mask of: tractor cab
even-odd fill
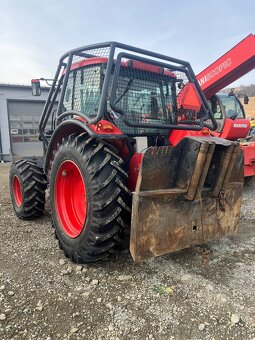
[[[216,128],[216,123],[208,105],[189,65],[179,60],[168,58],[165,63],[156,59],[149,59],[138,55],[121,52],[112,59],[102,50],[93,50],[93,54],[86,53],[74,55],[70,65],[64,64],[59,72],[54,84],[51,95],[55,98],[57,91],[61,92],[58,109],[55,116],[51,118],[52,124],[51,132],[62,122],[73,117],[87,123],[87,127],[99,135],[106,120],[108,128],[111,124],[119,129],[120,133],[128,137],[145,137],[157,139],[161,137],[168,143],[167,137],[173,129],[182,130],[201,130],[205,124],[210,124],[212,130]],[[41,137],[46,143],[45,123],[47,118],[53,115],[50,99],[46,104],[40,124]],[[38,95],[40,91],[38,81],[34,79],[32,85],[34,95]]]
[[[249,122],[247,118],[246,120],[244,109],[242,104],[236,95],[232,92],[228,93],[218,93],[210,98],[209,103],[215,118],[218,126],[216,131],[216,135],[230,140],[235,140],[246,137],[248,133],[249,129]],[[246,103],[248,98],[244,97],[244,102]]]
[[[114,98],[110,95],[113,90],[115,63],[113,66],[108,87],[108,92],[103,112],[104,119],[118,127],[124,133],[130,136],[167,134],[167,130],[162,130],[162,126],[165,124],[171,125],[177,122],[175,114],[177,110],[176,103],[176,84],[180,81],[173,72],[165,69],[144,63],[128,60],[121,63],[114,89]],[[62,113],[72,110],[78,111],[88,115],[91,119],[96,117],[100,102],[102,91],[102,84],[104,80],[107,64],[107,59],[103,58],[92,58],[86,62],[79,62],[73,64],[69,75],[62,108]],[[160,124],[158,129],[136,128],[135,125],[145,124]],[[124,119],[128,120],[133,126],[128,126],[124,121]]]

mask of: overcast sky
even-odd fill
[[[193,0],[139,0],[90,0],[77,0],[73,1],[61,0],[0,0],[0,82],[26,84],[30,83],[31,78],[44,77],[50,77],[54,75],[59,57],[65,52],[70,49],[92,43],[114,40],[161,53],[189,61],[193,67],[194,71],[198,73],[250,33],[254,33],[255,19],[255,0]],[[253,71],[238,81],[234,85],[255,83],[255,72]]]

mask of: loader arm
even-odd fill
[[[213,110],[215,118],[217,119],[218,127],[216,131],[212,132],[213,135],[230,140],[239,140],[247,137],[250,127],[249,120],[245,117],[245,113],[243,107],[238,98],[232,93],[230,93],[229,100],[226,94],[217,93],[230,84],[243,76],[255,68],[255,34],[250,34],[218,59],[202,71],[196,76],[199,83],[206,97],[210,102],[212,108],[214,99],[218,97],[218,102],[222,101],[220,97],[225,95],[225,101],[230,102],[232,97],[235,107],[232,117],[229,117],[229,110],[227,110],[227,104],[223,103],[222,104],[219,110]],[[244,174],[245,178],[251,178],[255,173],[255,168],[254,164],[255,152],[254,144],[247,141],[241,145],[244,153]]]
[[[240,42],[218,59],[202,71],[196,76],[201,87],[207,99],[221,90],[246,74],[255,68],[255,35],[251,34],[244,39]]]
[[[243,76],[248,73],[255,68],[255,34],[249,34],[246,38],[241,41],[231,49],[201,72],[197,76],[198,81],[207,99],[227,86]]]

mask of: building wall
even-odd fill
[[[42,108],[46,100],[48,93],[48,89],[42,88],[42,93],[40,97],[36,97],[32,96],[31,88],[30,86],[12,85],[0,84],[0,160],[9,161],[11,160],[12,139],[10,121],[10,110],[15,110],[15,106],[19,105],[19,103],[22,110],[20,113],[21,117],[25,111],[32,116],[38,116],[38,120],[41,113]],[[33,140],[26,144],[26,149],[30,149],[32,146]],[[19,147],[25,151],[24,148],[25,144],[20,143]],[[18,110],[16,107],[16,113]],[[31,112],[32,106],[33,108]]]

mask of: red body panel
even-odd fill
[[[248,119],[237,119],[233,120],[228,118],[226,118],[224,124],[223,130],[219,133],[219,132],[212,131],[211,134],[215,136],[234,141],[240,138],[244,138],[247,136],[250,129],[250,123]],[[254,151],[255,153],[255,148]]]
[[[221,57],[213,63],[200,73],[197,76],[198,81],[207,98],[209,98],[214,94],[249,72],[255,68],[255,36],[252,34],[250,34]]]
[[[71,70],[74,70],[85,66],[94,65],[105,63],[109,62],[107,58],[99,57],[94,57],[96,58],[85,59],[81,61],[74,62],[71,66]],[[66,68],[64,68],[62,73],[62,77],[66,72]]]
[[[246,144],[241,144],[241,148],[243,149],[244,155],[244,176],[246,177],[251,176],[255,176],[255,142],[250,142]]]
[[[166,75],[171,77],[176,78],[176,75],[172,72],[159,66],[157,66],[134,60],[130,60],[125,62],[124,63],[123,61],[122,66],[128,67],[132,67],[132,68],[146,71],[151,72],[158,73],[162,73]]]
[[[135,153],[131,158],[129,166],[129,174],[128,183],[128,187],[130,191],[134,191],[135,189],[139,171],[143,157],[144,154],[140,153]]]
[[[95,65],[103,63],[107,63],[108,62],[108,58],[98,57],[94,57],[96,58],[85,59],[81,61],[76,62],[71,65],[71,70],[72,70],[83,67],[84,66]]]
[[[180,141],[181,140],[186,137],[191,136],[203,136],[208,135],[208,130],[195,131],[185,130],[173,130],[168,138],[169,141],[171,146],[176,146]]]
[[[176,78],[176,75],[172,72],[164,68],[157,66],[137,61],[125,61],[127,62],[123,62],[120,64],[124,67],[131,67],[135,69],[142,70],[150,72],[158,73],[162,73],[167,76],[171,77]],[[85,59],[81,61],[74,62],[71,66],[71,70],[74,70],[85,66],[101,64],[105,63],[105,65],[108,61],[108,58],[100,57],[95,57],[93,58]],[[65,70],[64,68],[62,75],[66,74],[65,73]]]

